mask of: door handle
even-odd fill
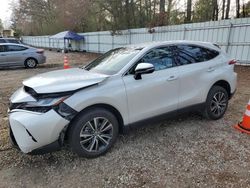
[[[207,72],[211,72],[215,70],[215,68],[211,67],[209,67],[207,71]]]
[[[178,77],[173,75],[171,76],[166,80],[168,81],[172,81],[177,79]]]

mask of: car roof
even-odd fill
[[[7,39],[16,40],[20,40],[16,38],[0,38],[1,39],[2,39],[9,40]]]
[[[6,43],[0,43],[0,46],[7,45],[21,46],[24,47],[29,48],[33,48],[31,47],[26,45],[14,43],[8,43],[10,42]]]
[[[12,43],[0,43],[0,45],[13,45],[25,47],[31,48],[30,47],[22,44]]]
[[[211,48],[218,50],[218,47],[214,46],[213,44],[209,42],[197,41],[181,40],[175,40],[171,41],[155,41],[143,43],[129,45],[126,47],[138,49],[148,48],[152,48],[164,45],[185,44],[193,45],[197,45],[206,47]]]

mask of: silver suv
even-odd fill
[[[199,110],[206,118],[214,120],[221,118],[224,114],[228,106],[228,101],[236,90],[236,81],[237,75],[234,71],[235,60],[231,60],[221,49],[211,43],[184,41],[174,41],[143,44],[114,49],[106,53],[83,68],[75,68],[50,72],[38,75],[23,82],[23,86],[10,97],[11,104],[9,110],[10,132],[13,142],[25,153],[36,153],[47,152],[64,145],[68,146],[80,156],[91,157],[96,157],[108,151],[114,143],[120,131],[131,126],[147,122],[154,118],[173,116],[185,111]]]

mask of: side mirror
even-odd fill
[[[149,74],[154,72],[155,70],[154,65],[150,63],[140,63],[136,66],[135,70],[135,74],[134,77],[136,80],[141,79],[141,75],[144,74]]]

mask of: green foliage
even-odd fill
[[[241,13],[241,17],[250,17],[250,1],[246,2],[248,3],[243,4],[243,9]]]
[[[213,19],[213,0],[199,0],[195,3],[194,8],[193,21],[196,22],[200,22],[209,21]]]

